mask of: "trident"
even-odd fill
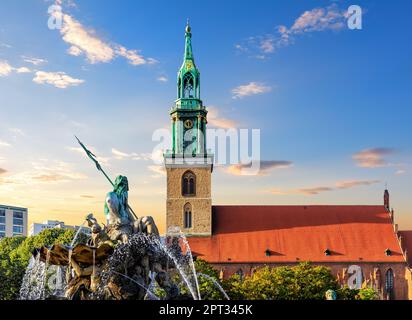
[[[115,186],[113,182],[110,178],[102,168],[98,161],[96,159],[96,155],[94,155],[91,151],[87,149],[83,143],[81,142],[77,136],[75,136],[75,137],[80,145],[86,153],[89,158],[95,163],[97,170],[103,173],[103,174],[113,187]],[[138,220],[138,217],[130,206],[131,205],[127,204],[128,209],[130,210],[136,220]]]

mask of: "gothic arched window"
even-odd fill
[[[243,282],[244,277],[244,273],[242,269],[238,269],[236,272],[236,273],[239,277],[241,282]]]
[[[184,207],[184,228],[187,229],[192,228],[192,207],[190,203],[187,203]]]
[[[385,280],[385,289],[388,301],[393,299],[394,285],[394,274],[392,269],[391,268],[387,270]]]
[[[196,79],[197,86],[196,84],[196,97],[199,98],[200,98],[200,80],[198,76]]]
[[[186,171],[182,177],[182,195],[185,196],[195,196],[196,194],[196,177],[194,173],[190,171]]]
[[[186,98],[193,98],[194,88],[194,79],[192,74],[190,73],[186,73],[183,79],[183,97]]]
[[[182,86],[181,79],[179,76],[178,83],[178,98],[181,98],[182,93],[181,91],[182,87],[181,89]]]

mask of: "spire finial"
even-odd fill
[[[190,22],[189,18],[187,18],[186,33],[190,33],[191,31]]]

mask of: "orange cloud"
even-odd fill
[[[234,120],[221,117],[217,108],[212,106],[208,106],[208,123],[209,127],[221,128],[226,129],[234,128],[238,127],[239,123],[238,122]]]
[[[33,176],[32,178],[33,180],[37,180],[43,182],[57,182],[66,180],[66,177],[62,175],[56,174],[42,174],[44,175]]]
[[[336,187],[339,189],[347,189],[359,186],[366,186],[375,184],[381,182],[378,180],[363,181],[361,180],[351,180],[347,181],[336,182]]]
[[[35,185],[41,183],[55,183],[71,181],[76,180],[81,180],[86,178],[86,176],[80,173],[73,171],[72,165],[68,163],[60,161],[56,161],[52,162],[46,160],[35,163],[32,163],[32,167],[30,170],[9,175],[1,179],[0,190],[2,186],[1,184],[6,185]]]
[[[268,192],[274,195],[307,195],[305,196],[317,195],[324,192],[336,191],[337,190],[348,189],[361,186],[367,186],[375,184],[381,182],[378,180],[349,180],[345,181],[339,181],[335,183],[335,187],[325,186],[317,186],[308,188],[304,188],[288,190],[273,189]]]
[[[312,188],[306,188],[297,190],[298,193],[306,195],[316,195],[320,193],[325,192],[333,191],[333,188],[327,187],[314,187]]]
[[[96,197],[89,195],[80,195],[81,198],[89,199],[93,199]]]
[[[271,170],[280,169],[284,169],[292,167],[293,163],[290,161],[263,160],[262,160],[259,165],[259,170],[257,174],[255,173],[251,174],[254,175],[263,176],[269,174]],[[226,168],[225,171],[230,174],[239,176],[242,175],[252,175],[248,174],[248,169],[252,169],[252,163],[247,164],[238,164],[232,165]]]
[[[261,83],[254,82],[250,82],[250,83],[243,85],[241,85],[233,89],[232,88],[233,99],[237,99],[253,95],[261,94],[266,93],[271,91],[272,89],[271,87]]]
[[[384,167],[389,165],[384,158],[384,157],[394,153],[396,150],[389,148],[375,148],[371,149],[367,149],[354,154],[352,157],[359,167],[368,168],[373,168]]]

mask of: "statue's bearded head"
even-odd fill
[[[114,191],[119,194],[120,193],[128,192],[129,190],[128,180],[126,176],[121,176],[121,175],[117,177],[116,178],[114,184]]]

